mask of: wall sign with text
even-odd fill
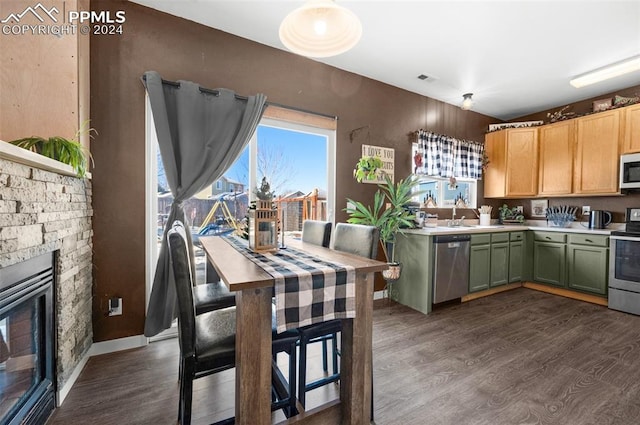
[[[395,150],[392,148],[388,148],[369,145],[362,145],[362,156],[378,157],[382,160],[383,164],[382,168],[385,174],[390,177],[392,182],[394,182],[394,166]],[[385,175],[381,174],[374,180],[363,180],[363,183],[371,183],[376,184],[385,182]]]

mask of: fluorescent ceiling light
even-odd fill
[[[570,84],[575,87],[578,88],[620,76],[631,72],[640,70],[640,56],[636,56],[589,72],[570,80]]]
[[[349,10],[336,4],[333,0],[308,0],[304,5],[288,14],[280,25],[279,32],[280,39],[286,48],[293,52],[304,56],[318,58],[334,56],[346,52],[358,43],[362,34],[362,27],[359,18]]]

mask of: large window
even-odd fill
[[[268,180],[280,207],[285,210],[285,230],[289,232],[300,232],[303,219],[311,218],[334,221],[335,189],[335,131],[311,126],[272,119],[263,118],[251,140],[237,160],[222,177],[184,203],[185,212],[192,232],[196,257],[196,283],[205,283],[206,256],[199,246],[199,237],[203,235],[220,235],[234,230],[236,225],[246,217],[249,204],[255,197],[255,189],[264,176]],[[173,198],[165,177],[150,106],[147,100],[146,128],[147,138],[146,148],[147,160],[147,276],[147,302],[149,297],[157,260],[159,244]]]

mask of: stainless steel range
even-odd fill
[[[608,303],[609,308],[633,314],[640,315],[640,208],[628,208],[626,215],[626,231],[611,231]]]

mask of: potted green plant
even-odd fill
[[[382,171],[381,169],[383,166],[383,162],[380,157],[363,156],[359,160],[354,171],[354,176],[358,182],[362,182],[362,180],[376,180]]]
[[[520,213],[517,207],[510,208],[507,204],[503,204],[499,209],[499,224],[511,223],[515,223],[522,224],[524,221],[524,214]]]
[[[407,208],[413,196],[420,195],[420,193],[414,193],[413,189],[418,185],[418,180],[414,177],[403,178],[394,184],[389,177],[385,175],[385,184],[379,184],[374,197],[374,204],[370,206],[348,198],[348,207],[344,209],[351,217],[346,221],[356,224],[371,225],[379,229],[381,245],[386,261],[390,264],[390,269],[387,274],[387,279],[398,279],[400,272],[400,265],[394,260],[394,247],[399,229],[403,227],[412,227],[415,216]]]
[[[90,153],[82,146],[78,140],[81,133],[86,131],[91,138],[91,133],[95,129],[80,129],[76,134],[75,139],[68,139],[63,137],[57,136],[50,137],[46,139],[42,137],[34,136],[15,140],[8,142],[14,145],[29,150],[69,165],[74,169],[78,177],[85,177],[89,160],[93,160]]]

